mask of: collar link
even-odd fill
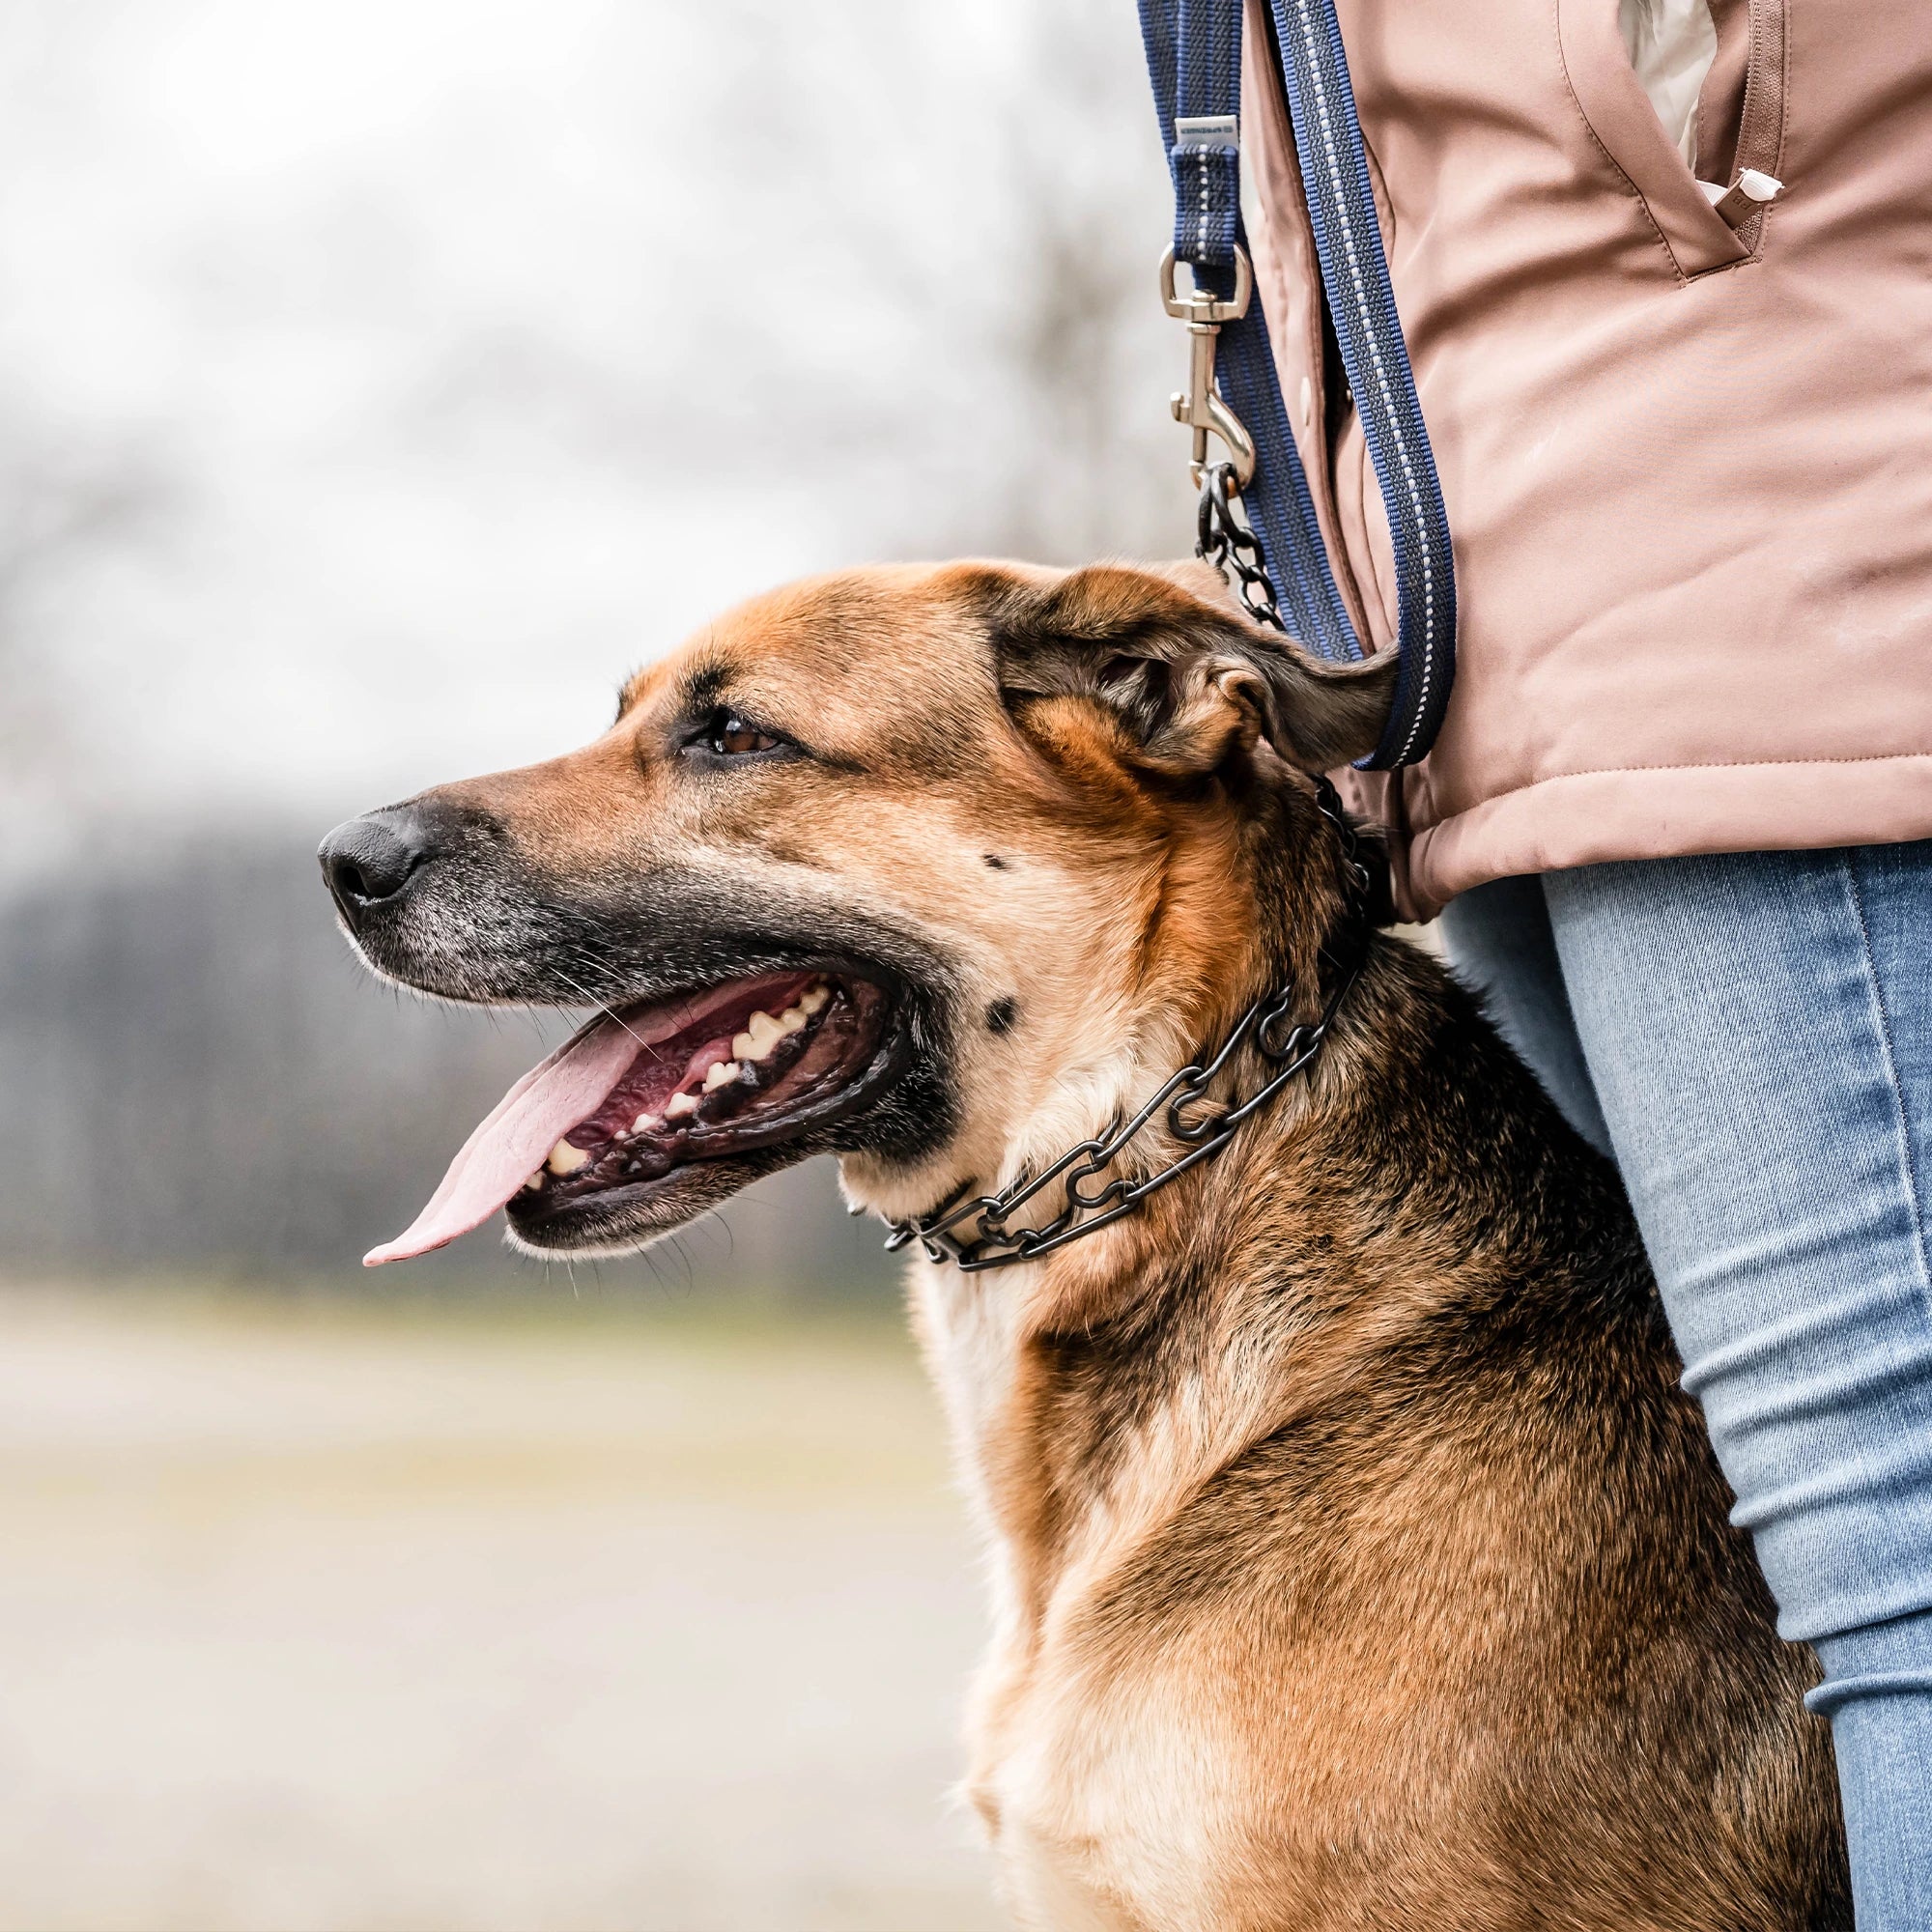
[[[1127,1121],[1068,1150],[1047,1166],[993,1194],[971,1196],[971,1179],[926,1213],[894,1221],[884,1247],[897,1253],[917,1239],[927,1258],[973,1273],[1035,1261],[1124,1218],[1149,1196],[1223,1151],[1240,1128],[1314,1063],[1364,964],[1374,924],[1372,876],[1357,837],[1329,780],[1317,778],[1316,806],[1340,838],[1348,904],[1343,923],[1321,954],[1336,959],[1340,972],[1318,1020],[1289,1026],[1297,989],[1293,982],[1251,1006],[1210,1059],[1180,1068]],[[1198,1113],[1208,1089],[1246,1043],[1274,1070],[1256,1093],[1217,1112]],[[1167,1130],[1185,1151],[1145,1180],[1106,1174],[1131,1143],[1163,1114]],[[1037,1228],[1009,1229],[1009,1218],[1058,1181],[1065,1181],[1065,1204],[1060,1214]]]

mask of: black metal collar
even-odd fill
[[[1317,779],[1317,806],[1341,839],[1348,889],[1348,916],[1322,953],[1339,970],[1319,1019],[1282,1031],[1298,990],[1292,984],[1251,1006],[1209,1061],[1179,1069],[1126,1122],[1067,1151],[1046,1167],[997,1193],[970,1198],[970,1180],[927,1213],[894,1222],[885,1248],[896,1253],[917,1239],[930,1261],[952,1261],[964,1271],[980,1271],[1034,1261],[1120,1220],[1152,1193],[1221,1151],[1240,1128],[1313,1063],[1365,961],[1372,923],[1372,881],[1355,835],[1328,780]],[[1167,1129],[1187,1151],[1162,1170],[1140,1181],[1115,1176],[1090,1196],[1081,1183],[1101,1175],[1164,1108]],[[1244,1042],[1276,1069],[1256,1093],[1217,1113],[1188,1117]],[[1006,1224],[1016,1211],[1062,1179],[1065,1184],[1065,1206],[1056,1217],[1039,1227],[1009,1231]]]

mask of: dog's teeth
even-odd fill
[[[734,1081],[741,1071],[740,1064],[735,1060],[714,1064],[707,1071],[702,1084],[704,1093],[711,1093]]]
[[[550,1172],[558,1176],[565,1176],[588,1164],[590,1157],[588,1153],[560,1139],[550,1152],[546,1164]]]
[[[787,1036],[800,1030],[807,1024],[808,1015],[802,1006],[794,1006],[779,1016],[777,1023],[782,1034]]]
[[[785,1037],[785,1030],[779,1019],[764,1011],[753,1013],[748,1025],[748,1032],[733,1042],[734,1051],[741,1060],[746,1058],[760,1059],[766,1057],[779,1040]],[[749,1052],[741,1046],[741,1042],[749,1043]]]
[[[662,1124],[660,1117],[647,1112],[642,1112],[634,1120],[630,1131],[634,1134],[645,1133]]]
[[[545,1176],[545,1170],[540,1168],[526,1179],[521,1191],[535,1191],[541,1188]]]
[[[699,1103],[696,1096],[685,1093],[679,1093],[672,1095],[666,1107],[666,1117],[668,1121],[681,1118],[696,1113]]]
[[[830,997],[830,990],[822,981],[811,986],[801,996],[798,1005],[808,1016],[816,1014],[827,1003]]]

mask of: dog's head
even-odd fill
[[[1151,1073],[1158,1079],[1279,966],[1284,918],[1321,925],[1320,880],[1303,866],[1319,838],[1307,777],[1371,749],[1386,713],[1393,658],[1326,667],[1247,624],[1204,568],[1046,570],[973,564],[872,570],[800,584],[745,605],[628,684],[614,726],[588,748],[550,763],[433,790],[337,829],[321,854],[345,926],[375,970],[426,992],[466,1002],[601,1006],[603,1013],[510,1093],[466,1146],[415,1227],[371,1260],[423,1253],[506,1208],[513,1238],[534,1251],[616,1252],[643,1246],[771,1170],[823,1151],[843,1155],[846,1187],[880,1212],[918,1212],[974,1175],[990,1183],[1043,1147],[1093,1131]]]

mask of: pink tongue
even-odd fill
[[[587,1026],[517,1083],[458,1152],[429,1203],[405,1234],[364,1256],[365,1267],[414,1257],[443,1245],[480,1225],[512,1198],[531,1173],[541,1166],[557,1140],[599,1108],[649,1039],[607,1016]]]

